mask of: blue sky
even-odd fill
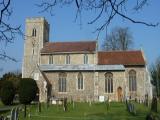
[[[93,14],[89,13],[84,15],[82,15],[82,26],[80,26],[78,21],[74,22],[76,12],[74,8],[75,7],[65,7],[61,9],[55,9],[54,16],[50,16],[50,14],[48,13],[39,13],[40,9],[35,6],[35,4],[39,2],[41,0],[13,0],[11,6],[12,4],[13,12],[12,16],[9,20],[11,24],[16,25],[21,25],[21,28],[24,33],[25,29],[25,19],[28,17],[38,17],[42,16],[46,18],[50,25],[50,41],[70,41],[91,40],[95,40],[97,36],[97,35],[93,33],[93,32],[98,24],[99,25],[102,21],[98,21],[93,25],[89,25],[86,23],[90,21],[88,18],[92,18]],[[118,26],[123,27],[129,27],[131,32],[133,36],[134,44],[134,49],[138,49],[142,48],[144,50],[147,60],[148,64],[150,64],[154,62],[159,55],[160,57],[160,26],[156,27],[157,28],[148,27],[138,24],[134,24],[119,17],[116,17],[111,23],[107,30],[108,32],[113,28]],[[23,57],[23,49],[24,41],[22,37],[18,36],[17,37],[13,44],[7,44],[7,46],[3,45],[0,45],[1,49],[5,50],[8,55],[12,57],[15,57],[18,61],[17,63],[10,61],[0,61],[0,76],[4,73],[10,71],[21,70],[22,61]],[[131,11],[129,15],[130,16],[139,20],[143,20],[147,22],[160,22],[160,18],[159,9],[160,1],[158,0],[149,0],[149,4],[143,8],[143,10],[138,13],[134,13],[131,9]],[[106,32],[105,31],[100,34],[100,36],[98,41],[100,45],[101,44],[105,37]]]

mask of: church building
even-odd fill
[[[97,41],[80,41],[58,42],[49,42],[49,25],[45,18],[41,17],[37,18],[26,18],[26,24],[23,62],[22,69],[22,78],[32,78],[36,81],[39,88],[39,100],[42,102],[46,102],[50,98],[62,98],[67,97],[68,100],[81,101],[100,101],[104,100],[109,99],[113,101],[121,101],[127,99],[144,99],[146,95],[150,100],[152,97],[152,87],[150,81],[150,76],[147,67],[146,59],[142,50],[116,51],[98,51],[98,45]]]

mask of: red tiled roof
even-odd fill
[[[96,50],[96,41],[81,41],[79,42],[55,42],[51,43],[51,42],[46,43],[44,47],[41,49],[41,53],[45,53],[60,52],[83,52],[85,51],[92,52]]]
[[[144,54],[140,51],[112,51],[110,52],[98,52],[98,64],[101,65],[105,65],[103,64],[109,65],[113,65],[117,64],[118,66],[118,64],[127,65],[145,65],[145,61],[143,55]]]

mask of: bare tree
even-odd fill
[[[132,36],[129,30],[129,28],[125,28],[118,27],[114,28],[111,32],[110,35],[107,35],[105,40],[102,46],[104,50],[127,50],[131,48],[132,48],[133,44]]]
[[[95,15],[93,16],[96,17],[92,19],[87,23],[89,24],[93,24],[97,22],[98,20],[102,20],[102,17],[104,21],[100,23],[95,31],[96,33],[97,31],[99,36],[100,31],[104,30],[111,22],[116,16],[122,17],[124,19],[129,21],[133,23],[142,24],[147,26],[151,26],[153,27],[158,26],[159,23],[154,24],[143,21],[140,21],[133,18],[128,14],[130,9],[132,8],[132,10],[137,12],[138,11],[142,9],[148,2],[150,0],[137,0],[133,1],[125,0],[41,0],[41,1],[37,6],[41,8],[41,12],[45,12],[46,11],[52,14],[55,10],[57,5],[62,7],[65,5],[72,5],[76,6],[77,9],[76,20],[79,16],[81,19],[82,13],[87,12],[94,12]],[[131,6],[132,4],[133,6]]]
[[[150,71],[152,79],[151,83],[155,86],[156,90],[155,88],[155,91],[158,97],[160,97],[160,57],[158,58],[157,58],[156,62],[150,66]]]
[[[2,44],[6,46],[9,43],[13,43],[15,39],[17,34],[22,34],[21,29],[20,31],[20,26],[16,27],[14,27],[14,26],[10,24],[8,19],[11,17],[12,11],[11,6],[10,8],[11,2],[11,0],[0,0],[0,42],[1,46]],[[16,59],[9,56],[5,53],[5,51],[0,49],[0,60],[4,60],[8,59],[14,61],[16,61]]]

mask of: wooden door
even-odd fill
[[[118,87],[117,90],[118,101],[122,101],[122,96],[123,98],[122,92],[122,88],[120,87]]]

